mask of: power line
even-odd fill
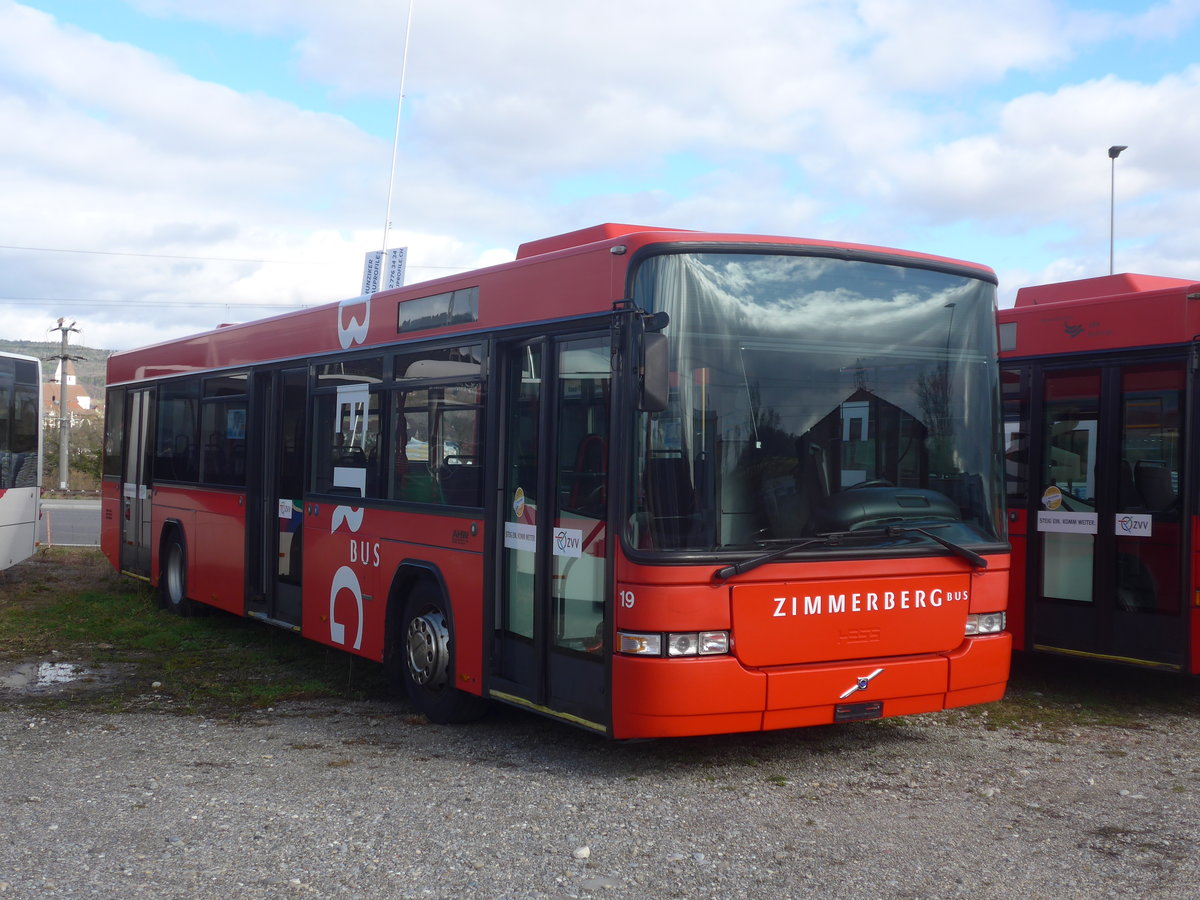
[[[97,250],[24,246],[0,244],[0,250],[10,250],[28,252],[43,252],[158,259],[215,262],[230,262],[293,265],[335,265],[329,261],[313,260],[290,260],[257,258],[200,256]],[[446,270],[463,271],[472,268],[471,266],[453,266],[409,265],[408,268],[417,269]]]
[[[33,252],[45,252],[111,256],[181,260],[262,263],[278,264],[315,265],[324,264],[315,260],[282,260],[257,258],[215,257],[112,251],[65,248],[34,247],[11,245],[0,245],[0,249]]]
[[[310,308],[334,301],[322,301],[309,304],[278,304],[235,301],[226,301],[156,300],[73,298],[46,297],[42,298],[12,297],[0,297],[0,303],[19,305],[86,305],[100,307],[127,307],[174,308],[178,307],[197,308],[255,308],[289,310]]]

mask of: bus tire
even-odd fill
[[[195,605],[187,597],[187,564],[186,551],[181,537],[177,531],[171,531],[164,542],[159,583],[159,603],[162,608],[181,616],[190,616],[195,614]]]
[[[393,645],[389,654],[389,674],[394,685],[403,684],[405,693],[416,710],[435,723],[444,724],[460,723],[475,720],[486,712],[487,704],[482,698],[455,688],[455,655],[447,601],[436,584],[422,579],[414,585],[405,602],[399,626],[393,636]]]

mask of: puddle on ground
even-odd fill
[[[94,689],[108,685],[119,679],[120,675],[116,667],[98,666],[94,667],[72,662],[45,662],[32,661],[19,664],[12,668],[0,671],[0,695],[45,695],[73,689]]]
[[[70,663],[53,663],[43,662],[38,665],[36,676],[35,686],[40,687],[68,683],[87,676],[88,670],[81,666]]]

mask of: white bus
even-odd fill
[[[39,509],[42,458],[41,447],[41,369],[39,359],[0,351],[0,569],[7,568],[32,555],[35,547]]]

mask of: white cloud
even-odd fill
[[[1097,259],[1107,260],[1111,192],[1114,170],[1106,149],[1117,142],[1130,145],[1115,166],[1118,238],[1130,245],[1123,254],[1124,265],[1144,271],[1177,273],[1183,268],[1198,269],[1200,228],[1189,211],[1200,201],[1200,187],[1192,149],[1200,140],[1200,65],[1147,85],[1109,77],[1012,100],[1000,109],[995,130],[874,161],[872,190],[876,203],[916,210],[920,219],[937,225],[968,219],[1000,232],[1054,227],[1077,236],[1075,246],[1058,249],[1071,255],[1037,277],[1089,269],[1094,274]],[[1169,255],[1151,249],[1171,245]]]
[[[575,3],[542,0],[505,4],[448,1],[416,3],[390,243],[410,246],[411,281],[510,255],[520,241],[611,220],[714,229],[795,233],[924,248],[927,233],[966,222],[985,238],[1048,230],[1058,243],[1031,243],[1029,257],[1004,268],[1016,277],[1087,269],[1107,249],[1108,145],[1131,145],[1119,162],[1120,240],[1132,263],[1174,274],[1197,263],[1196,174],[1189,149],[1200,135],[1200,74],[1193,68],[1145,83],[1095,70],[1066,82],[1084,54],[1115,36],[1152,41],[1195,22],[1197,0],[1164,1],[1129,16],[1075,9],[1055,0],[945,3],[915,0],[783,0]],[[148,51],[83,32],[10,0],[0,2],[0,203],[19,214],[19,229],[0,235],[0,244],[204,257],[304,261],[302,265],[0,252],[5,295],[128,301],[126,310],[96,307],[91,332],[126,344],[263,312],[247,302],[312,303],[355,292],[362,253],[380,245],[390,147],[343,118],[196,79]],[[386,0],[207,0],[128,0],[141,10],[289,42],[298,73],[338,95],[375,98],[386,120],[394,109],[407,5]],[[1064,86],[1004,100],[1006,82],[1029,74]],[[154,301],[194,303],[157,313],[135,304]],[[64,311],[46,303],[36,321],[51,321]],[[995,263],[986,245],[974,257]]]
[[[859,12],[876,40],[869,56],[877,77],[897,89],[953,93],[961,90],[965,82],[984,82],[996,80],[1012,70],[1040,69],[1070,58],[1071,44],[1062,38],[1056,5],[1048,0],[1011,0],[1002,4],[989,0],[959,0],[955,2],[931,3],[926,0],[861,0]]]

